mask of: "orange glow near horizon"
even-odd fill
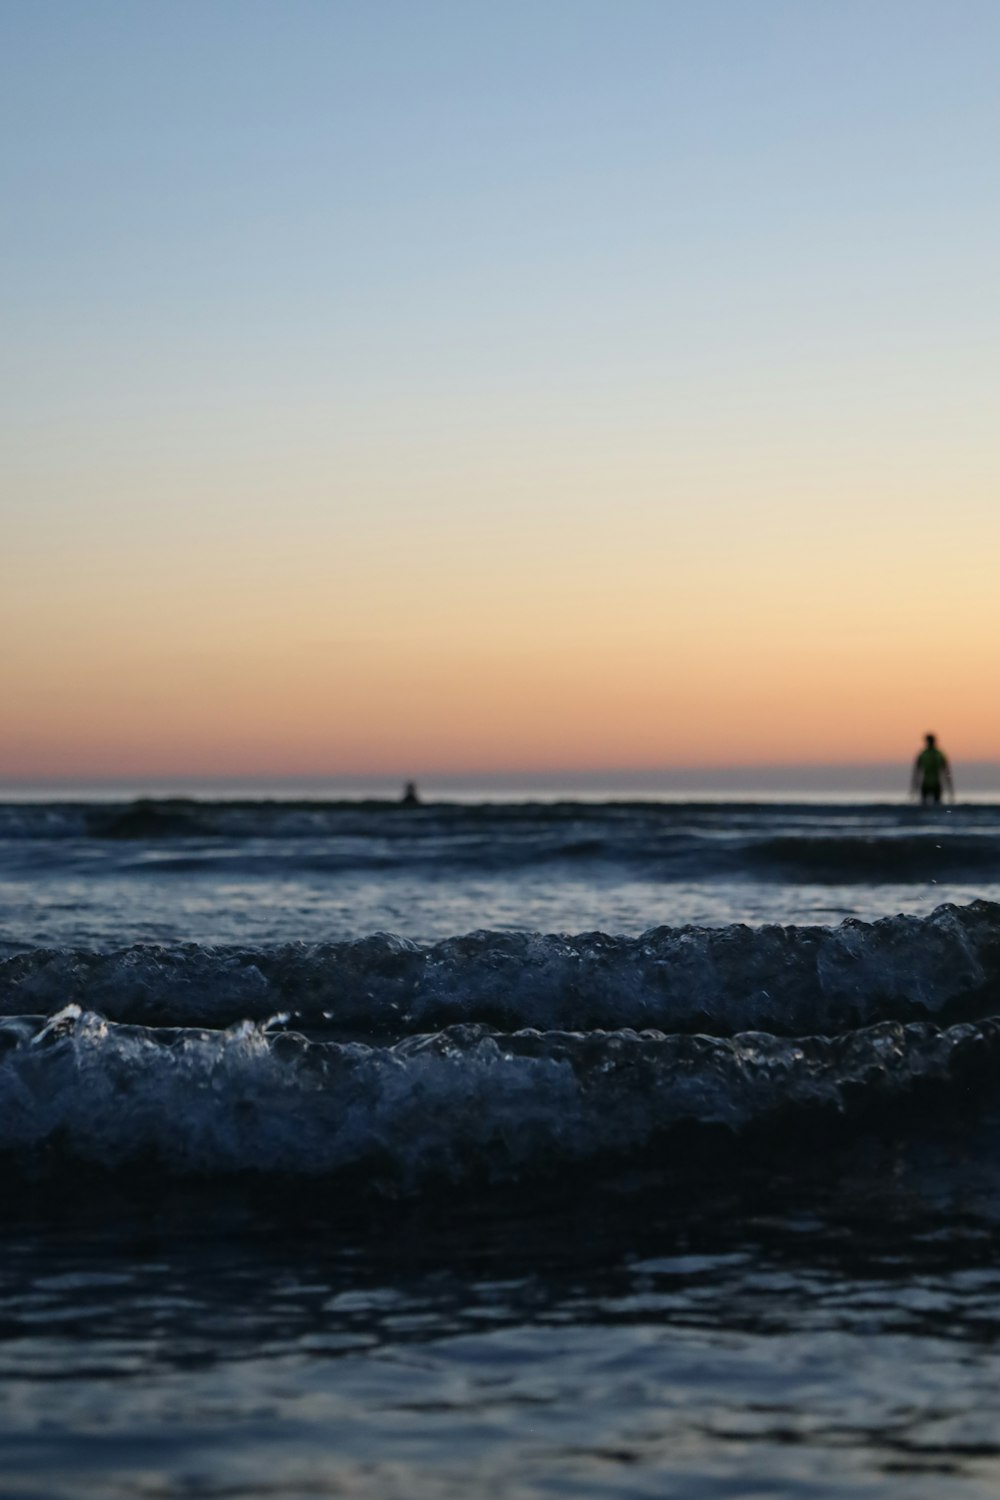
[[[558,538],[551,523],[535,525],[526,556],[521,526],[424,539],[412,529],[398,548],[356,534],[351,547],[244,551],[236,574],[226,575],[224,550],[147,560],[135,549],[110,550],[82,577],[73,561],[51,569],[46,592],[13,575],[6,582],[7,637],[19,643],[0,665],[7,722],[0,773],[7,781],[44,777],[409,775],[827,764],[909,760],[925,728],[934,728],[953,759],[996,759],[1000,745],[1000,706],[982,689],[992,676],[992,580],[985,555],[970,561],[956,542],[900,538],[892,558],[871,527],[862,546],[845,529],[820,542],[786,531],[758,508],[717,544],[662,523],[642,528],[627,507],[609,505],[605,521]]]

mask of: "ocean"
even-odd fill
[[[11,799],[0,804],[0,1138],[5,1184],[0,1271],[0,1492],[6,1500],[316,1500],[523,1500],[640,1497],[988,1497],[1000,1492],[1000,807],[988,801],[930,809],[873,801],[562,799],[432,801],[411,810],[388,801],[237,797]]]

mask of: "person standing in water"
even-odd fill
[[[914,764],[910,788],[915,796],[919,792],[921,805],[941,804],[943,790],[947,790],[953,801],[954,794],[950,768],[947,758],[937,745],[935,735],[929,732],[925,736],[925,747],[917,756]]]

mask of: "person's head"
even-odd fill
[[[927,748],[934,748],[936,745],[936,737],[934,733],[929,732],[925,734],[925,740]]]

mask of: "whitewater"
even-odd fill
[[[1000,1484],[1000,1359],[994,1351],[1000,1292],[1000,806],[718,801],[332,802],[284,799],[119,799],[0,803],[0,1148],[9,1190],[0,1291],[0,1462],[10,1496],[503,1495],[894,1495],[901,1473],[914,1496],[993,1495]]]

